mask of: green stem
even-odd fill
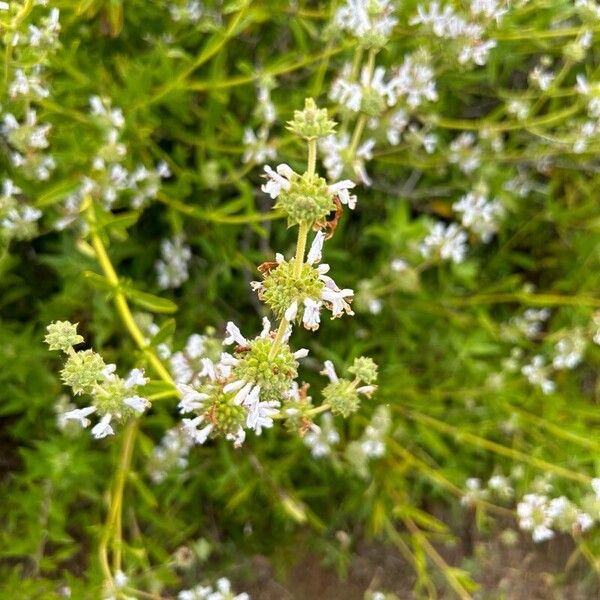
[[[308,140],[308,164],[307,171],[309,176],[313,176],[315,174],[316,168],[317,144],[316,138]]]
[[[349,156],[351,161],[353,161],[366,125],[367,117],[364,113],[361,113],[356,123],[353,133],[349,149]],[[366,66],[368,86],[369,88],[375,67],[375,58],[378,51],[371,49],[368,54],[367,62]]]
[[[111,540],[113,567],[114,571],[121,570],[122,540],[121,523],[122,505],[125,482],[130,468],[137,430],[137,420],[132,420],[127,424],[120,453],[119,462],[115,476],[114,488],[111,496],[109,512],[99,546],[99,557],[102,570],[106,581],[112,586],[114,583],[108,558],[108,547]],[[157,356],[148,346],[144,336],[134,319],[126,298],[119,288],[119,278],[96,228],[96,216],[93,201],[88,198],[89,206],[87,212],[88,224],[90,228],[90,239],[98,261],[106,279],[114,288],[114,303],[118,313],[126,329],[138,347],[142,351],[159,378],[173,386],[174,382],[168,371]]]
[[[353,161],[354,159],[366,124],[367,118],[365,114],[361,114],[358,119],[354,129],[349,149],[350,160]]]

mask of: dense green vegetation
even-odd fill
[[[195,588],[227,575],[240,591],[254,584],[253,555],[268,556],[279,580],[308,553],[335,569],[342,580],[361,541],[374,540],[409,566],[412,597],[511,598],[484,586],[476,559],[449,559],[444,551],[475,526],[481,535],[501,535],[506,546],[567,544],[562,584],[578,572],[577,597],[593,598],[600,574],[600,412],[600,213],[598,200],[600,136],[600,6],[591,1],[523,0],[427,3],[359,0],[353,2],[77,0],[0,2],[2,41],[0,243],[0,521],[0,589],[2,598],[206,598]],[[217,362],[231,320],[252,340],[266,314],[276,331],[281,318],[294,322],[291,349],[310,348],[309,356],[295,361],[281,336],[266,337],[276,350],[237,343],[238,372],[257,379],[283,407],[259,437],[230,410],[197,445],[184,435],[175,382],[192,385],[207,356]],[[66,413],[91,404],[62,382],[63,356],[43,342],[50,322],[78,322],[79,351],[92,348],[124,379],[99,374],[95,380],[126,386],[129,370],[142,367],[150,382],[139,381],[139,393],[152,407],[127,410],[112,434],[98,440]],[[293,258],[312,227],[327,233],[322,254],[340,288],[354,290],[353,312],[335,319],[324,309],[318,331],[301,314],[316,303],[334,312],[317,272],[319,261],[306,262],[297,316],[286,311],[299,286]],[[336,122],[308,135],[302,109],[309,97]],[[306,177],[290,191],[262,169],[284,163]],[[354,393],[355,386],[374,383],[372,365],[360,357],[371,357],[379,366],[376,392]],[[375,600],[400,590],[375,582],[365,593]],[[321,373],[328,360],[345,379],[337,386]],[[282,400],[298,364],[299,396]],[[306,393],[313,398],[294,418],[286,410]],[[239,421],[248,431],[241,447],[232,445]],[[328,186],[348,179],[357,186],[331,192]],[[305,208],[317,197],[322,214]],[[218,398],[231,409],[233,393]],[[222,582],[218,598],[232,598]],[[290,261],[277,267],[276,252]],[[258,296],[250,285],[263,280]]]

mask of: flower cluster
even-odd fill
[[[520,528],[531,533],[533,541],[537,543],[551,539],[555,536],[556,531],[578,535],[584,533],[600,520],[600,479],[595,478],[591,482],[592,492],[583,496],[580,506],[563,496],[552,498],[540,493],[530,493],[523,496],[517,507]]]
[[[214,587],[210,585],[199,585],[191,589],[181,591],[177,596],[178,600],[250,600],[250,597],[246,592],[238,594],[232,591],[231,583],[227,578],[223,577],[216,581]]]
[[[260,123],[256,131],[249,126],[244,129],[243,141],[245,149],[241,162],[248,163],[264,164],[270,160],[276,159],[277,153],[275,145],[269,138],[271,129],[277,118],[277,111],[271,99],[271,91],[275,84],[274,78],[264,77],[257,87],[257,102],[254,114]]]
[[[59,350],[65,353],[67,357],[61,375],[63,382],[72,389],[74,396],[85,395],[91,398],[90,405],[70,410],[63,415],[63,419],[78,421],[84,428],[90,425],[89,415],[95,414],[101,418],[91,431],[96,440],[115,433],[112,425],[116,422],[123,423],[145,412],[150,405],[149,400],[140,395],[141,389],[149,382],[142,369],[133,369],[124,380],[116,374],[116,365],[105,363],[102,357],[91,349],[76,351],[73,347],[82,343],[84,338],[77,333],[77,325],[66,321],[58,321],[48,325],[45,340],[51,350]]]
[[[89,98],[89,116],[96,133],[95,138],[101,141],[90,158],[91,164],[87,174],[82,176],[76,189],[64,199],[61,209],[61,214],[54,224],[55,229],[62,230],[75,224],[85,228],[85,224],[78,218],[87,198],[93,200],[106,211],[112,210],[121,197],[125,197],[132,208],[137,209],[143,208],[150,200],[156,197],[163,179],[168,178],[171,174],[167,164],[161,161],[153,168],[148,168],[140,163],[131,171],[123,164],[127,156],[127,147],[121,138],[126,124],[122,110],[112,105],[110,98],[94,95]]]
[[[496,41],[492,39],[485,40],[486,26],[491,23],[499,24],[502,18],[507,11],[506,2],[494,0],[471,0],[468,4],[469,14],[458,14],[453,7],[448,4],[443,7],[440,2],[434,1],[417,7],[417,13],[410,21],[411,25],[421,25],[432,31],[436,37],[450,41],[450,51],[454,51],[460,64],[472,63],[479,66],[485,65],[490,51],[496,46]]]
[[[192,255],[190,247],[184,243],[183,236],[177,235],[171,240],[166,239],[162,241],[160,246],[161,254],[161,259],[157,261],[155,266],[157,273],[158,284],[161,289],[176,288],[182,285],[189,278],[188,267]]]
[[[37,222],[42,216],[41,211],[22,199],[22,190],[9,179],[5,179],[2,183],[2,189],[0,195],[0,248],[5,245],[13,239],[18,240],[24,240],[29,239],[35,236],[37,232]]]

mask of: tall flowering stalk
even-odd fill
[[[260,434],[263,429],[272,427],[274,419],[285,419],[290,429],[303,433],[313,426],[311,416],[330,408],[334,414],[347,416],[359,408],[359,394],[372,394],[377,374],[376,365],[368,358],[359,358],[349,370],[354,376],[354,380],[335,380],[323,389],[323,405],[314,408],[304,386],[297,383],[299,360],[307,356],[308,349],[292,349],[289,338],[295,325],[314,331],[319,328],[322,310],[329,309],[333,318],[351,315],[352,290],[339,287],[329,275],[329,265],[321,263],[324,241],[333,234],[344,207],[354,208],[357,199],[350,191],[356,185],[348,179],[330,185],[317,173],[317,140],[333,133],[335,126],[325,109],[318,109],[313,99],[306,99],[304,110],[295,112],[294,119],[288,123],[288,129],[307,143],[307,167],[304,173],[296,173],[287,163],[265,168],[266,182],[261,189],[276,201],[275,207],[287,217],[288,227],[297,227],[296,255],[289,259],[278,253],[275,261],[259,265],[263,280],[252,282],[252,288],[280,322],[274,330],[270,320],[265,316],[260,334],[247,339],[233,322],[228,323],[224,345],[234,347],[231,352],[222,352],[218,358],[203,357],[203,369],[193,383],[179,383],[178,388],[182,397],[179,406],[181,413],[193,415],[183,419],[184,429],[196,443],[202,444],[210,437],[224,436],[238,446],[244,442],[247,429]],[[307,253],[308,239],[314,231],[310,247]]]
[[[331,311],[331,319],[353,314],[351,305],[354,293],[351,289],[339,287],[329,274],[330,266],[322,262],[324,242],[332,236],[345,207],[353,209],[358,199],[351,193],[355,182],[344,180],[330,184],[317,172],[317,140],[333,133],[335,126],[325,109],[318,109],[313,99],[306,99],[304,110],[296,111],[287,128],[307,144],[307,169],[301,175],[286,164],[265,168],[266,181],[261,189],[275,200],[275,208],[287,215],[288,227],[297,227],[296,253],[291,259],[277,253],[275,261],[263,263],[258,268],[263,280],[252,282],[252,288],[279,320],[275,329],[268,318],[264,317],[262,331],[254,338],[246,338],[234,322],[228,322],[222,345],[200,343],[195,354],[200,363],[199,371],[191,378],[173,363],[173,376],[167,371],[159,358],[148,346],[131,313],[97,228],[95,200],[89,196],[84,203],[88,234],[107,281],[114,289],[116,307],[125,325],[155,373],[166,385],[175,387],[179,399],[178,408],[183,417],[180,430],[187,444],[203,444],[213,438],[224,437],[238,447],[244,443],[248,429],[260,435],[263,429],[272,427],[276,419],[286,420],[286,428],[303,436],[307,431],[318,432],[320,428],[312,422],[313,416],[326,411],[346,417],[359,410],[361,395],[370,395],[376,390],[377,366],[369,357],[358,357],[348,369],[349,378],[339,377],[330,361],[325,362],[323,373],[329,380],[322,391],[323,401],[319,407],[314,407],[306,385],[298,382],[299,360],[309,355],[307,349],[292,350],[289,340],[295,325],[314,331],[320,327],[322,310]],[[116,375],[116,365],[108,364],[93,349],[75,350],[84,340],[77,332],[77,326],[68,322],[55,322],[48,326],[47,342],[51,350],[62,350],[67,357],[61,376],[76,396],[90,397],[87,406],[70,410],[62,416],[88,428],[92,414],[99,419],[92,429],[93,436],[98,439],[114,435],[119,425],[126,426],[123,446],[106,526],[101,541],[100,556],[109,590],[115,588],[121,578],[121,507],[126,473],[132,458],[138,417],[151,407],[151,398],[143,389],[150,382],[141,368],[133,369],[125,379]],[[109,566],[107,548],[112,535],[113,567]]]

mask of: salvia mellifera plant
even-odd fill
[[[26,597],[76,597],[79,588],[103,586],[102,599],[156,598],[246,600],[225,577],[209,577],[207,560],[214,543],[215,571],[235,556],[234,582],[248,550],[282,555],[286,541],[306,536],[343,572],[360,539],[370,536],[394,548],[412,571],[415,597],[433,597],[443,584],[468,600],[475,583],[438,551],[450,538],[444,505],[457,502],[475,547],[496,513],[513,526],[495,537],[512,550],[565,537],[574,548],[568,565],[586,562],[597,573],[600,486],[595,460],[599,444],[588,434],[595,423],[600,317],[596,275],[598,212],[594,194],[600,135],[597,3],[537,0],[391,1],[170,0],[166,3],[18,0],[0,3],[1,70],[0,121],[0,297],[1,425],[7,416],[9,437],[7,527],[0,534],[0,574]],[[364,598],[392,600],[375,575]],[[91,537],[99,553],[83,577],[70,577],[82,569]],[[424,510],[430,499],[444,508],[441,520]],[[445,584],[428,576],[428,563],[443,573]],[[286,524],[287,538],[268,527]],[[486,562],[477,549],[474,573]]]
[[[164,383],[175,385],[179,399],[178,408],[182,416],[181,431],[191,444],[205,444],[207,440],[222,437],[239,447],[245,442],[248,430],[259,434],[280,419],[288,430],[302,436],[318,427],[313,422],[314,416],[329,410],[335,416],[348,417],[360,409],[361,396],[371,396],[376,390],[378,367],[372,359],[361,356],[345,369],[346,377],[339,376],[330,360],[325,362],[323,373],[329,381],[320,392],[322,401],[316,406],[307,385],[300,380],[300,361],[308,355],[308,348],[293,349],[291,341],[295,326],[314,331],[319,330],[322,314],[330,314],[332,319],[354,315],[351,307],[354,291],[340,287],[330,275],[330,266],[323,261],[326,240],[334,236],[337,222],[345,209],[354,209],[358,198],[352,193],[355,183],[348,179],[330,183],[317,172],[318,141],[334,132],[336,124],[329,117],[327,110],[318,108],[313,99],[308,97],[303,110],[297,110],[286,128],[305,142],[307,150],[307,167],[303,173],[297,173],[288,164],[280,164],[274,169],[265,165],[265,180],[262,190],[275,200],[274,209],[281,211],[287,219],[288,230],[297,230],[295,255],[287,257],[277,252],[275,261],[257,266],[263,280],[252,282],[252,289],[271,311],[278,325],[264,316],[262,331],[253,337],[245,337],[234,322],[228,322],[222,345],[207,346],[205,355],[200,357],[201,369],[184,383],[173,378],[162,365],[158,357],[149,350],[150,364]],[[120,427],[134,433],[139,417],[152,406],[152,396],[144,391],[150,381],[142,368],[135,368],[124,377],[118,376],[116,364],[109,364],[93,349],[76,350],[84,341],[74,323],[58,321],[48,325],[46,339],[49,349],[66,353],[66,359],[61,375],[63,383],[70,387],[75,397],[85,398],[89,404],[64,412],[63,419],[76,421],[85,428],[89,426],[92,418],[98,419],[90,431],[97,440],[114,435]],[[98,233],[94,230],[96,209],[92,198],[87,196],[84,202],[92,245],[100,262],[108,266],[107,275],[114,274]],[[116,295],[117,306],[137,338],[142,336],[122,296]],[[108,565],[105,548],[102,555],[107,585],[114,585],[115,572]],[[130,460],[131,445],[125,444],[125,459]],[[111,512],[117,500],[122,497],[122,487],[111,507]],[[147,349],[142,337],[141,349]]]

